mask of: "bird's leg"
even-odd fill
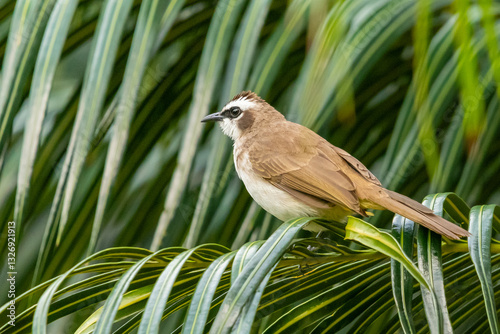
[[[301,275],[305,275],[307,272],[307,270],[311,267],[307,264],[305,264],[304,267],[305,270],[303,270],[303,266],[300,264],[298,264],[298,268],[299,272]]]

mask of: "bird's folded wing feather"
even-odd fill
[[[343,164],[344,170],[347,165],[326,141],[314,133],[305,132],[301,136],[297,136],[292,139],[274,137],[272,142],[268,142],[264,139],[257,141],[250,150],[249,157],[252,167],[255,173],[275,186],[287,192],[296,198],[316,207],[330,207],[334,205],[340,205],[365,216],[365,212],[361,208],[355,191],[356,187],[352,181],[339,165]]]
[[[360,174],[367,180],[377,185],[381,186],[381,182],[358,160],[347,152],[339,148],[332,145],[331,145],[336,152],[356,171]]]

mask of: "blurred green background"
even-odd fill
[[[2,62],[0,96],[0,212],[2,260],[7,257],[7,221],[17,222],[17,288],[20,293],[67,270],[87,255],[109,247],[134,246],[155,250],[172,246],[192,247],[204,243],[217,243],[235,249],[250,241],[265,239],[281,224],[254,204],[234,171],[231,144],[216,127],[200,124],[201,117],[220,108],[241,90],[253,90],[291,120],[312,128],[333,143],[351,153],[371,169],[386,187],[421,201],[427,193],[454,192],[470,205],[500,202],[500,110],[499,3],[491,0],[349,0],[172,0],[166,1],[144,0],[0,0],[0,57]],[[384,213],[369,219],[375,226],[389,228],[392,214]],[[6,283],[6,263],[0,274],[0,291]]]

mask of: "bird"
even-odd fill
[[[218,112],[205,116],[200,122],[218,122],[223,133],[233,140],[233,152],[235,169],[251,197],[266,211],[283,221],[301,217],[318,217],[328,220],[345,222],[348,216],[358,214],[365,217],[373,214],[367,210],[388,210],[407,218],[439,234],[451,239],[458,239],[465,236],[471,236],[469,232],[455,224],[437,215],[433,211],[422,204],[401,194],[384,188],[379,180],[357,159],[344,150],[334,145],[307,127],[287,120],[281,113],[252,91],[243,91],[232,99]],[[318,224],[312,223],[303,228],[315,232],[320,232],[325,229]]]

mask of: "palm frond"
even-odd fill
[[[500,128],[499,6],[495,1],[360,0],[344,1],[320,0],[105,0],[0,0],[0,57],[2,61],[0,95],[0,247],[4,260],[9,254],[9,222],[15,221],[16,275],[16,327],[2,323],[0,332],[57,332],[60,328],[81,333],[147,331],[156,328],[176,333],[233,332],[403,332],[498,332],[499,231],[497,206],[500,194],[498,133]],[[336,145],[349,151],[373,171],[386,187],[421,200],[436,212],[473,232],[468,242],[443,239],[405,219],[379,214],[369,220],[374,229],[352,217],[347,233],[373,249],[345,239],[345,224],[316,221],[330,228],[328,239],[317,239],[298,231],[300,223],[281,224],[253,202],[235,173],[229,143],[215,127],[200,125],[201,116],[218,109],[240,90],[253,90],[292,120],[308,126]],[[0,273],[1,291],[8,291],[8,271],[5,263]],[[2,317],[7,314],[10,296],[0,295]]]

